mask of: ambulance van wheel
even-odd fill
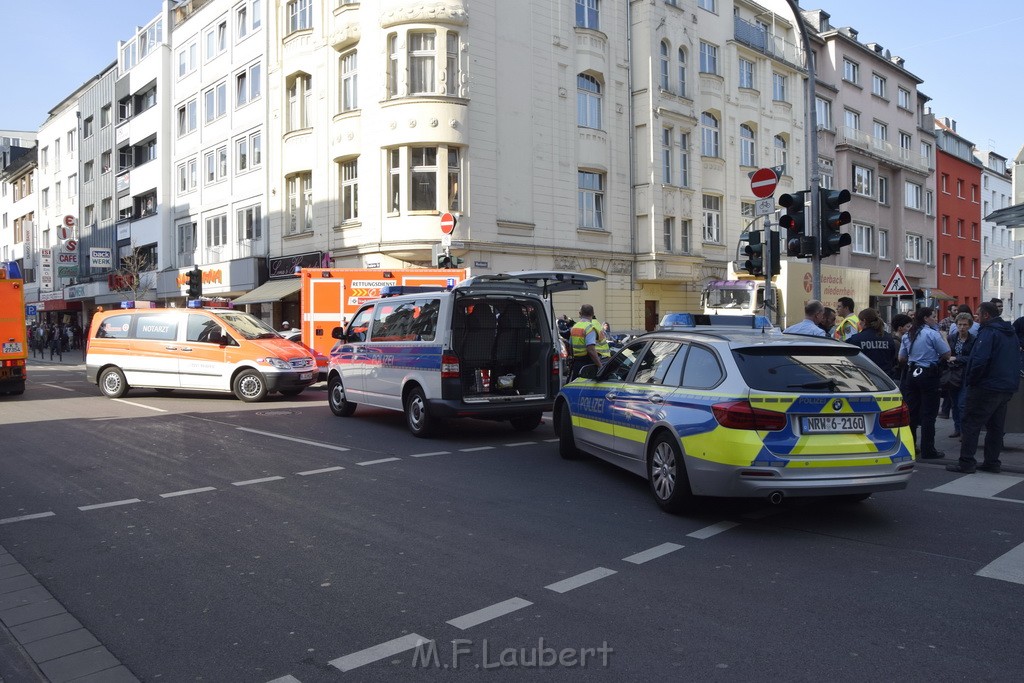
[[[124,396],[128,390],[128,386],[124,375],[120,369],[116,367],[110,367],[103,370],[100,375],[98,383],[101,391],[104,395],[110,398],[119,398]]]
[[[328,397],[329,405],[334,415],[341,417],[347,417],[352,415],[355,411],[357,404],[347,401],[343,384],[339,376],[335,375],[330,378],[328,382]]]
[[[239,373],[235,378],[233,384],[233,392],[237,398],[245,402],[257,402],[261,401],[266,397],[268,392],[266,383],[261,373],[255,370],[247,369]]]

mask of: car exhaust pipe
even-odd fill
[[[784,495],[781,491],[775,491],[770,493],[768,497],[768,501],[773,505],[778,505],[782,503]]]

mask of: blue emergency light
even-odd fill
[[[742,315],[738,316],[683,313],[666,314],[661,325],[661,329],[720,327],[724,327],[736,329],[772,329],[773,325],[768,317],[763,315]]]

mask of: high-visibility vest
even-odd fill
[[[586,337],[592,328],[596,335],[596,342],[595,347],[599,357],[606,358],[610,356],[610,351],[608,343],[603,331],[603,327],[596,319],[589,321],[582,321],[578,322],[571,328],[570,336],[573,358],[584,357],[588,356],[587,351]]]
[[[837,340],[844,341],[851,336],[858,333],[860,320],[858,316],[854,314],[850,315],[842,319],[836,327],[833,336]]]

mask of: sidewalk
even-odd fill
[[[950,438],[954,428],[952,419],[944,419],[940,417],[936,421],[936,436],[935,443],[937,450],[945,452],[945,458],[941,460],[918,461],[918,465],[945,467],[949,464],[956,463],[959,457],[961,442],[960,438]],[[1004,448],[1000,455],[1003,472],[1024,474],[1024,432],[1018,433],[1012,433],[1006,432],[1004,436]],[[983,460],[983,454],[985,433],[983,430],[979,437],[978,447],[974,457],[980,464]],[[1021,423],[1021,416],[1008,415],[1006,421],[1006,429],[1020,428],[1013,425]],[[1010,403],[1013,408],[1016,401]]]
[[[71,367],[76,366],[84,366],[84,350],[78,350],[71,350],[61,355],[63,356],[54,355],[53,360],[50,360],[50,355],[48,351],[44,353],[42,357],[34,357],[30,354],[28,358],[28,367],[63,366]]]

